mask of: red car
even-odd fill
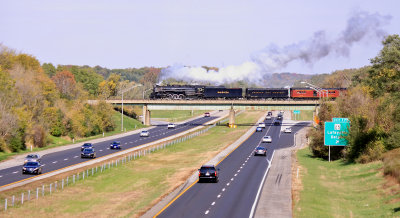
[[[292,99],[318,99],[323,97],[336,98],[340,96],[340,93],[344,91],[346,89],[336,88],[323,88],[324,92],[317,92],[316,90],[309,88],[292,88],[291,91],[290,95]],[[326,91],[328,92],[328,96],[326,96]]]

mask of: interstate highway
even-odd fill
[[[253,205],[256,206],[255,200],[263,179],[265,173],[269,166],[269,162],[272,158],[275,149],[289,147],[294,145],[294,134],[306,125],[306,123],[299,123],[292,127],[292,133],[282,133],[283,129],[291,125],[284,122],[282,126],[275,126],[271,123],[277,118],[275,116],[267,125],[263,132],[256,132],[253,134],[217,165],[220,169],[219,174],[219,183],[196,182],[179,197],[170,203],[167,207],[160,211],[157,217],[216,217],[220,218],[245,217],[250,217]],[[260,143],[263,136],[272,135],[272,143],[261,143],[261,145],[267,148],[267,156],[254,156],[254,150]]]
[[[203,117],[178,125],[173,129],[167,129],[167,125],[160,125],[150,130],[150,137],[140,137],[139,133],[111,140],[109,140],[93,144],[96,152],[97,157],[101,157],[110,154],[148,143],[154,141],[171,136],[198,126],[217,118],[215,115],[210,117]],[[92,159],[82,159],[80,156],[81,152],[79,147],[74,148],[44,155],[42,158],[43,170],[43,174],[87,161]],[[0,170],[0,188],[19,181],[28,179],[37,175],[22,174],[22,167],[23,163],[21,161],[21,165]],[[109,146],[112,141],[121,141],[121,150],[115,150],[109,149]]]

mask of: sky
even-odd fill
[[[0,0],[0,43],[17,51],[34,55],[42,63],[100,66],[110,68],[122,68],[151,66],[160,67],[172,66],[169,71],[184,74],[189,74],[200,66],[212,66],[222,68],[222,72],[262,71],[261,67],[266,73],[281,72],[294,72],[308,74],[330,73],[335,70],[360,67],[370,64],[369,60],[377,55],[382,47],[383,35],[400,33],[400,16],[398,12],[400,0],[344,0],[324,1],[318,0],[288,1],[251,0],[247,1],[229,0],[165,0],[127,1],[117,0],[112,1],[92,0],[79,1],[69,0],[48,1],[38,0]],[[322,43],[324,47],[337,44],[343,36],[353,14],[365,14],[383,18],[376,28],[383,34],[366,36],[349,45],[344,53],[335,51],[321,57],[308,59],[298,58],[291,59],[283,64],[272,63],[274,67],[264,70],[265,61],[277,61],[276,57],[270,59],[272,50],[279,54],[279,59],[283,55],[288,55],[296,49],[301,52],[313,46],[315,39],[321,37],[329,43]],[[182,71],[182,67],[189,68]]]

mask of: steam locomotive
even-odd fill
[[[288,99],[317,99],[321,97],[327,96],[330,98],[335,98],[340,96],[341,92],[345,91],[345,88],[323,88],[328,91],[324,93],[308,88],[247,88],[244,90],[241,88],[227,88],[223,86],[212,86],[190,85],[174,85],[160,86],[158,85],[153,88],[153,92],[149,95],[151,99],[171,99],[175,100],[184,99],[279,99],[283,100]]]

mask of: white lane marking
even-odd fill
[[[236,177],[237,175],[238,174],[233,175]]]
[[[132,144],[134,142],[131,141],[130,143]]]
[[[0,178],[4,176],[0,175]]]
[[[244,168],[242,167],[241,165],[240,169]]]
[[[271,164],[269,164],[267,169],[260,184],[257,194],[252,207],[251,210],[249,217],[249,218],[253,218],[256,207],[260,193],[261,193],[261,190],[267,175],[271,166]],[[270,160],[269,163],[273,163],[272,162],[274,155],[275,150],[274,150],[271,158],[271,162]]]
[[[15,174],[19,172],[20,171],[17,171],[13,172],[13,174]]]
[[[227,183],[227,186],[231,185],[229,184],[231,183]]]
[[[207,214],[209,213],[209,210],[208,210],[204,213]]]
[[[111,148],[106,148],[109,150]]]
[[[222,190],[224,193],[225,189],[225,188],[223,188]]]
[[[51,162],[54,164],[58,162],[59,161],[53,161],[55,162]]]
[[[100,152],[104,150],[99,150]]]
[[[127,142],[124,144],[129,144]]]
[[[69,158],[65,158],[64,161],[67,161],[68,159]]]
[[[231,178],[231,181],[235,180],[233,179],[235,178]]]
[[[74,156],[74,158],[77,158],[79,156]]]
[[[221,196],[220,193],[217,197],[218,198],[222,197]]]
[[[214,201],[211,205],[213,205],[211,206],[215,205],[215,203]]]
[[[45,164],[41,165],[43,166],[47,165]]]
[[[236,171],[239,172],[240,172],[240,170]]]

